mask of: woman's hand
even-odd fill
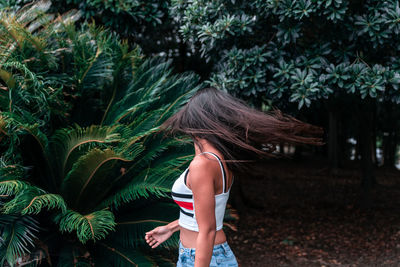
[[[169,226],[161,226],[157,227],[151,231],[150,231],[145,234],[145,239],[149,246],[150,246],[153,248],[155,248],[165,241],[170,238],[170,236],[174,233],[167,227]]]
[[[155,248],[171,237],[171,235],[175,232],[179,230],[178,220],[177,220],[167,224],[169,225],[161,226],[157,227],[150,231],[145,234],[145,239],[149,246],[153,248]]]

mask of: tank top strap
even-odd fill
[[[223,193],[225,193],[226,181],[226,176],[224,167],[221,160],[215,153],[211,152],[203,152],[199,154],[204,154],[206,153],[214,156],[218,161],[222,171],[222,175],[223,189]]]
[[[189,168],[187,168],[184,173],[184,184],[187,185],[187,177],[189,170]]]

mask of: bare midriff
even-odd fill
[[[180,227],[180,238],[182,245],[186,248],[194,248],[196,247],[196,243],[197,237],[199,233],[198,232],[186,229],[187,228]],[[214,245],[221,244],[225,242],[226,242],[226,236],[223,230],[221,229],[216,232],[215,240],[214,241]]]

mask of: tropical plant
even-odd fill
[[[174,179],[191,159],[191,151],[183,140],[177,140],[164,137],[157,129],[160,124],[183,105],[198,88],[198,78],[192,74],[173,75],[170,66],[171,62],[158,59],[144,59],[138,48],[132,50],[109,31],[84,23],[78,30],[71,21],[79,14],[73,11],[54,20],[46,12],[48,1],[42,1],[36,4],[28,6],[17,12],[3,11],[0,17],[2,27],[0,48],[3,52],[0,56],[1,63],[14,63],[1,66],[0,119],[0,133],[2,154],[0,170],[0,219],[1,223],[0,234],[1,263],[13,266],[20,263],[47,264],[62,266],[150,266],[167,264],[166,260],[142,247],[144,232],[154,227],[176,218],[177,212],[169,197],[169,192]],[[176,239],[171,239],[165,246],[176,245]]]

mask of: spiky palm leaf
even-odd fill
[[[79,210],[87,211],[88,208],[92,208],[95,206],[108,190],[107,185],[109,185],[113,172],[115,165],[115,161],[131,161],[144,149],[138,144],[131,158],[125,158],[114,151],[109,149],[103,150],[94,148],[76,161],[71,170],[66,176],[61,186],[61,191],[71,206]]]
[[[104,239],[110,231],[114,231],[115,223],[114,218],[114,214],[107,210],[100,210],[84,215],[81,214],[72,210],[68,210],[67,212],[58,214],[55,218],[55,221],[59,224],[60,232],[76,232],[79,240],[83,243],[85,243],[89,240],[97,240]]]
[[[25,216],[9,215],[0,214],[0,265],[3,266],[6,262],[12,266],[15,261],[20,257],[30,252],[32,247],[34,246],[34,240],[39,230],[38,224],[35,219],[29,216]]]
[[[61,88],[51,79],[46,78],[41,75],[45,73],[48,76],[57,69],[57,61],[56,57],[59,47],[56,42],[49,42],[54,34],[53,28],[68,20],[76,20],[78,12],[73,12],[67,17],[63,17],[64,21],[60,19],[53,21],[53,15],[44,13],[49,9],[51,2],[46,0],[42,0],[28,5],[16,12],[6,11],[0,11],[0,34],[1,38],[0,45],[0,79],[7,85],[0,90],[0,109],[15,113],[24,116],[32,112],[38,118],[48,120],[50,115],[47,106],[60,104],[57,100]]]
[[[86,153],[92,148],[101,144],[109,144],[120,141],[119,135],[112,132],[114,130],[109,127],[100,127],[93,125],[84,129],[78,126],[67,129],[60,129],[56,131],[51,140],[52,145],[49,153],[55,156],[54,165],[57,172],[58,170],[57,176],[61,178],[65,176],[71,169],[73,164],[77,161],[78,158]],[[59,183],[63,182],[61,179]]]
[[[143,238],[145,233],[158,226],[167,224],[176,218],[176,214],[180,212],[175,204],[150,201],[139,208],[131,209],[132,212],[126,212],[120,216],[116,222],[116,231],[109,236],[106,241],[119,242],[125,247],[135,248],[146,243]],[[174,235],[173,237],[163,243],[162,246],[167,247],[176,246],[178,243],[178,235]]]
[[[166,138],[159,133],[159,125],[182,106],[198,88],[198,77],[191,74],[171,75],[171,62],[158,59],[143,60],[139,49],[129,50],[127,45],[108,32],[93,26],[83,25],[80,30],[70,24],[54,23],[44,14],[23,17],[23,22],[15,23],[19,27],[34,25],[31,29],[22,31],[37,59],[41,53],[49,54],[40,65],[35,59],[13,66],[14,54],[20,51],[17,41],[24,40],[18,36],[0,44],[4,47],[14,47],[5,62],[11,62],[1,75],[6,91],[17,93],[13,98],[0,94],[0,110],[9,110],[0,114],[0,136],[12,142],[15,147],[5,156],[7,164],[0,167],[0,192],[4,199],[0,209],[3,213],[32,214],[47,228],[51,228],[45,239],[51,255],[60,255],[53,260],[60,266],[80,265],[117,266],[134,265],[147,266],[162,265],[163,259],[159,257],[149,257],[149,251],[141,249],[143,232],[176,218],[178,214],[175,206],[170,203],[169,193],[173,181],[188,164],[192,156],[184,142]],[[70,99],[70,115],[54,123],[51,119],[58,116],[60,111],[52,106],[48,91],[53,85],[56,92],[59,88],[67,98],[56,96],[51,99],[60,102]],[[19,89],[22,85],[32,91],[37,98],[32,98],[32,105],[26,104]],[[47,33],[53,45],[49,46],[44,37]],[[172,239],[164,245],[176,245],[176,239]],[[2,109],[10,106],[10,100],[19,100],[12,103],[13,109]],[[48,70],[52,63],[56,68]],[[44,114],[53,114],[44,119]],[[43,75],[44,71],[52,75]],[[79,122],[80,126],[73,124]]]
[[[110,206],[117,208],[123,205],[144,197],[146,198],[150,196],[161,197],[169,196],[173,181],[170,177],[178,177],[182,169],[182,167],[188,164],[192,158],[192,155],[179,156],[178,154],[173,154],[174,158],[163,157],[160,161],[151,167],[143,170],[135,175],[135,179],[126,185],[101,203],[99,207]]]
[[[122,267],[127,266],[131,267],[133,266],[137,267],[156,266],[156,262],[147,255],[139,250],[136,250],[125,248],[117,244],[111,245],[107,244],[103,242],[99,242],[95,252],[94,262],[96,266],[105,267],[119,266]]]
[[[32,214],[30,215],[39,214],[44,208],[51,209],[59,209],[63,212],[67,211],[66,210],[66,204],[64,200],[60,195],[47,193],[35,187],[29,186],[29,188],[23,190],[19,193],[11,200],[5,203],[1,209],[2,213],[7,214],[19,214],[23,215]]]

